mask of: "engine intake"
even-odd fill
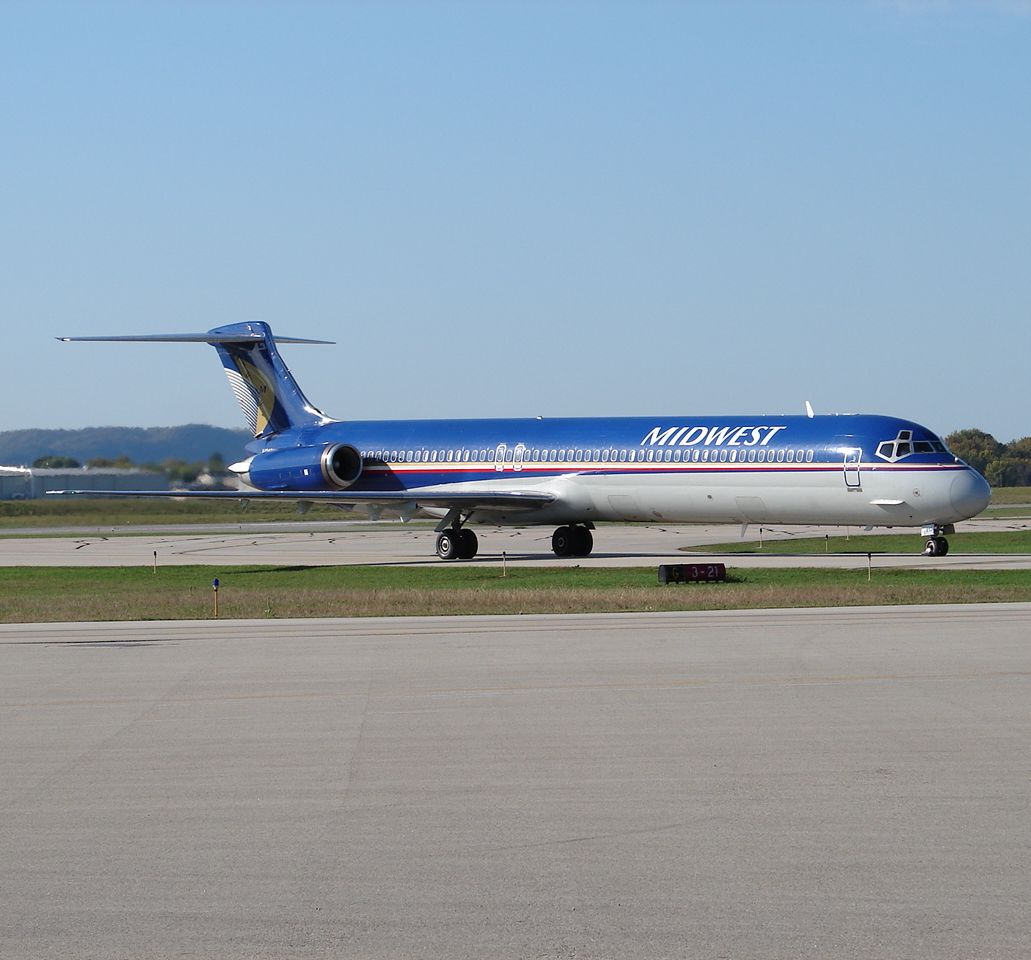
[[[362,473],[364,465],[360,452],[350,444],[338,443],[319,447],[295,447],[256,454],[245,463],[245,471],[237,470],[244,482],[260,490],[277,491],[314,491],[332,489],[346,489],[356,482]]]
[[[348,444],[335,444],[325,447],[320,459],[322,472],[327,482],[339,488],[346,488],[352,485],[361,475],[363,468],[363,462],[360,452],[354,447]]]

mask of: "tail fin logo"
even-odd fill
[[[232,390],[240,405],[248,425],[254,437],[260,436],[267,428],[272,417],[276,399],[274,387],[265,375],[257,367],[238,356],[232,358],[235,369],[225,366],[226,374]]]

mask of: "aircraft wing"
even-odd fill
[[[214,500],[305,502],[347,505],[351,504],[410,505],[452,508],[470,508],[534,509],[548,505],[556,499],[552,494],[532,491],[522,492],[421,492],[417,489],[399,491],[352,492],[347,490],[304,492],[278,491],[172,491],[70,490],[48,491],[47,496],[59,496],[187,498]]]

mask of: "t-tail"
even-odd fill
[[[273,335],[268,324],[261,322],[246,322],[217,327],[206,333],[93,337],[60,337],[65,341],[164,342],[198,342],[211,344],[218,352],[231,387],[242,409],[247,423],[254,437],[268,437],[282,432],[325,424],[332,420],[308,401],[278,352],[277,343],[325,344],[331,342]]]

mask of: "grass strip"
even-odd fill
[[[871,583],[865,570],[787,569],[729,570],[729,583],[659,586],[655,568],[510,568],[505,578],[497,568],[470,566],[420,568],[268,566],[232,567],[196,566],[121,568],[0,568],[0,623],[212,618],[214,577],[220,577],[220,615],[224,618],[329,617],[613,612],[903,604],[1031,601],[1031,570],[973,571],[874,570]]]
[[[680,548],[683,552],[695,554],[735,554],[752,553],[764,555],[833,554],[917,554],[922,551],[923,539],[911,532],[903,534],[859,534],[849,537],[820,537],[767,539],[761,548],[756,540],[738,541]],[[1031,554],[1031,529],[996,532],[961,533],[947,536],[951,553],[966,554]]]

